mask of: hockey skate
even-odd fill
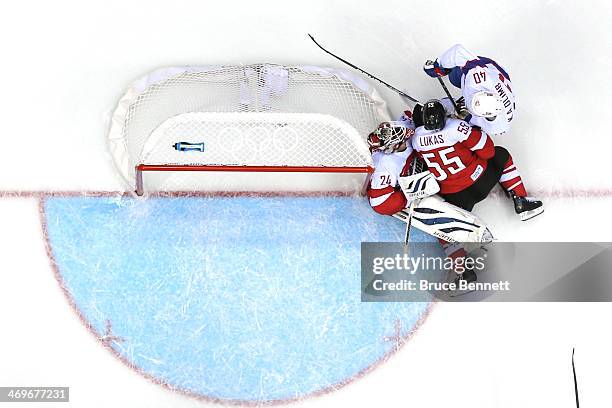
[[[519,215],[521,220],[524,221],[528,220],[544,212],[543,204],[542,202],[533,198],[529,197],[520,197],[516,195],[512,190],[510,194],[513,200],[515,208],[516,213]]]
[[[461,283],[472,283],[477,281],[477,275],[472,269],[468,269],[461,274],[457,274],[456,272],[450,272],[455,275],[454,280],[451,276],[452,281],[455,285],[456,289],[450,291],[449,294],[450,297],[456,297],[464,295],[469,293],[473,291],[473,289],[463,288],[461,287]]]

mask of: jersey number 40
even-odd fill
[[[435,176],[438,181],[442,181],[448,178],[448,173],[453,175],[458,173],[466,167],[458,156],[451,156],[455,151],[454,147],[452,146],[435,152],[423,153],[422,156],[429,168],[435,170]]]

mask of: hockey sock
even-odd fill
[[[447,257],[454,259],[457,258],[466,256],[466,252],[464,249],[462,244],[458,242],[448,242],[438,237],[438,240],[442,247]]]
[[[439,238],[438,240],[442,246],[443,249],[447,257],[453,261],[453,264],[459,264],[463,265],[464,259],[468,255],[464,248],[462,244],[457,242],[451,243]],[[459,272],[457,270],[455,271],[462,274],[463,270]]]
[[[506,163],[501,177],[499,181],[503,188],[509,191],[513,191],[518,196],[523,197],[527,196],[527,193],[523,183],[519,172],[515,165],[510,154]]]

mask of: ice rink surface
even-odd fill
[[[502,240],[543,241],[609,241],[612,184],[608,162],[612,144],[607,128],[611,79],[606,70],[611,64],[610,5],[603,1],[432,2],[386,1],[373,2],[323,1],[292,3],[278,1],[260,2],[133,1],[59,2],[32,1],[6,5],[0,15],[0,33],[3,38],[2,91],[3,147],[0,151],[0,191],[116,191],[124,189],[113,169],[105,140],[110,114],[121,93],[134,79],[160,66],[267,62],[340,66],[310,43],[305,34],[311,32],[322,44],[421,100],[442,94],[437,84],[422,73],[421,64],[457,41],[502,63],[513,77],[518,109],[513,131],[495,142],[510,149],[530,191],[545,201],[546,213],[528,223],[519,223],[505,198],[498,194],[474,209]],[[612,333],[607,324],[612,307],[605,304],[439,304],[406,346],[379,368],[338,391],[293,404],[312,407],[358,406],[479,407],[574,407],[570,361],[571,348],[575,345],[583,406],[601,406],[607,402]],[[70,385],[72,406],[203,407],[205,403],[167,390],[135,373],[104,350],[77,317],[59,289],[47,257],[41,229],[40,206],[36,197],[10,197],[0,198],[0,249],[3,261],[0,301],[2,332],[0,343],[0,385]],[[379,87],[396,115],[404,108],[396,95]],[[49,226],[62,217],[48,217]]]

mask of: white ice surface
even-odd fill
[[[499,61],[509,70],[516,88],[518,112],[512,134],[496,141],[511,150],[530,190],[542,193],[548,208],[543,216],[521,225],[501,197],[478,206],[477,211],[503,239],[581,241],[610,240],[611,181],[608,159],[612,146],[608,128],[612,39],[609,26],[612,8],[606,1],[488,1],[460,2],[356,1],[260,2],[232,1],[106,1],[84,2],[60,0],[55,2],[29,1],[5,5],[0,16],[2,47],[0,110],[2,117],[0,160],[0,190],[121,190],[104,145],[109,116],[118,97],[132,80],[159,66],[268,62],[340,66],[309,43],[304,33],[311,32],[326,46],[421,99],[441,95],[436,83],[422,75],[421,63],[457,41]],[[574,407],[569,360],[571,347],[576,345],[583,406],[601,406],[607,402],[612,333],[609,326],[610,304],[447,304],[438,306],[416,336],[396,357],[363,379],[335,393],[298,404],[311,407],[362,406],[475,407]],[[72,406],[195,407],[201,403],[173,395],[132,373],[100,347],[71,312],[54,280],[44,252],[35,202],[31,199],[1,199],[0,204],[0,251],[3,261],[0,289],[0,385],[70,385]],[[399,98],[381,88],[397,114],[401,109]]]

